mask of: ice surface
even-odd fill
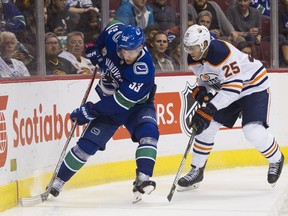
[[[198,189],[182,192],[175,191],[172,201],[168,202],[167,197],[175,177],[174,175],[155,177],[151,178],[157,182],[156,190],[149,196],[143,197],[143,201],[136,204],[132,204],[132,184],[133,180],[112,183],[79,189],[65,190],[56,198],[52,198],[44,203],[34,207],[18,207],[0,213],[0,216],[93,216],[152,216],[156,215],[171,216],[180,216],[184,215],[199,216],[281,216],[288,215],[288,168],[286,164],[283,169],[281,177],[273,189],[267,182],[267,167],[245,167],[214,171],[206,171],[203,181]]]

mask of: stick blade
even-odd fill
[[[170,192],[167,197],[168,201],[170,202],[171,201],[176,188],[176,186],[174,183],[171,188]]]
[[[48,191],[47,191],[43,193],[35,196],[23,198],[20,198],[19,202],[20,206],[25,207],[31,207],[37,205],[38,205],[44,202],[48,199],[49,193]]]

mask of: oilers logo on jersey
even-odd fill
[[[221,89],[221,82],[217,74],[213,73],[205,73],[200,75],[200,79],[209,86],[215,90],[218,91]]]

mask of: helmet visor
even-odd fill
[[[190,46],[186,46],[184,43],[184,51],[189,54],[197,54],[202,51],[201,50],[201,49],[199,45]]]

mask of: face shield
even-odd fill
[[[184,43],[184,51],[188,54],[193,55],[198,54],[201,50],[200,46],[198,45],[190,46],[186,46]]]
[[[204,54],[206,49],[204,50],[201,49],[200,45],[188,46],[184,45],[184,51],[189,54],[192,58],[193,60],[197,61],[201,59]]]

